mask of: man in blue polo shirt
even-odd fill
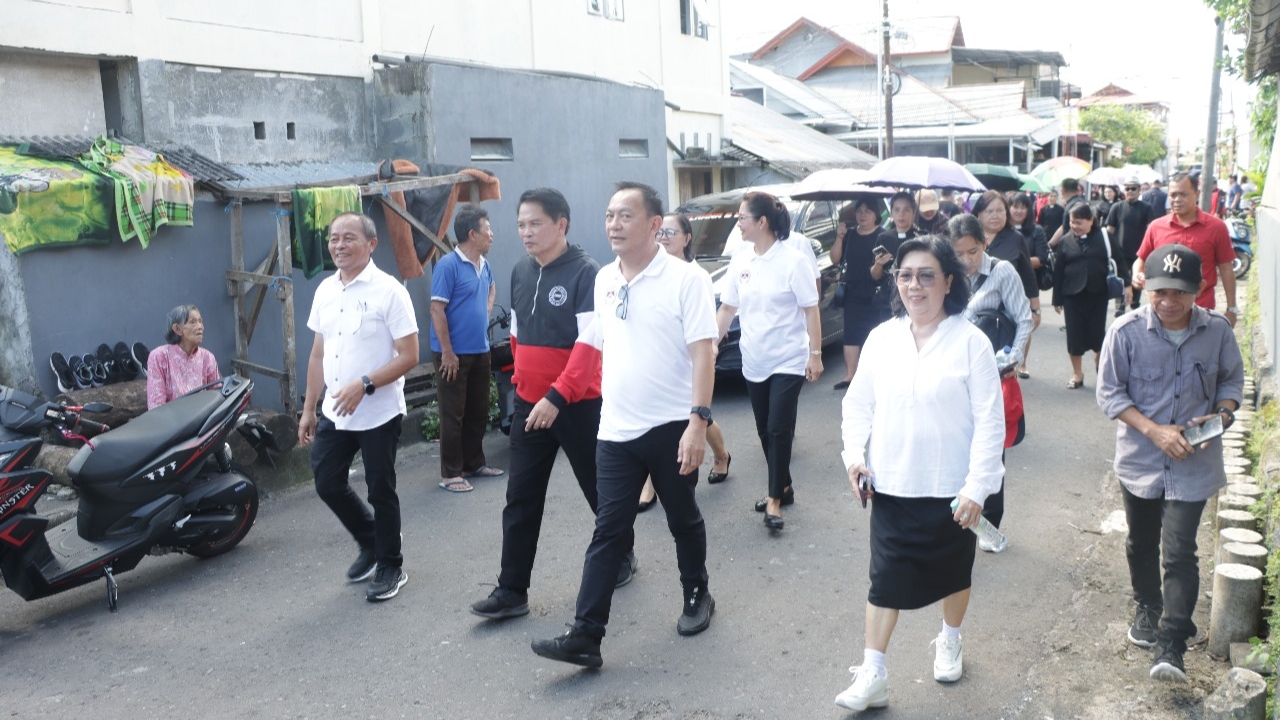
[[[458,242],[456,249],[437,263],[432,275],[430,341],[436,374],[440,429],[441,487],[452,492],[467,492],[473,489],[466,478],[500,476],[504,471],[487,466],[483,446],[489,410],[490,356],[486,325],[497,293],[492,271],[484,256],[492,245],[493,235],[486,211],[474,205],[465,205],[455,215],[454,229]]]

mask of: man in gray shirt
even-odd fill
[[[1118,420],[1114,472],[1120,480],[1128,526],[1127,555],[1137,612],[1127,637],[1135,646],[1155,648],[1150,677],[1163,680],[1186,680],[1183,659],[1187,640],[1197,632],[1192,619],[1199,588],[1196,536],[1205,502],[1226,484],[1221,437],[1193,446],[1182,431],[1220,415],[1225,426],[1231,425],[1243,394],[1243,361],[1230,324],[1222,314],[1196,306],[1194,301],[1204,284],[1199,256],[1186,246],[1171,244],[1158,247],[1147,260],[1149,304],[1115,322],[1106,335],[1100,359],[1097,402],[1108,418]],[[1161,552],[1165,573],[1161,580]]]

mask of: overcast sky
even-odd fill
[[[1113,82],[1136,93],[1152,95],[1169,103],[1171,140],[1180,139],[1185,146],[1201,143],[1206,135],[1215,31],[1213,15],[1201,0],[1164,0],[1158,4],[1124,0],[1073,0],[1069,2],[944,2],[937,0],[889,0],[891,22],[902,19],[907,28],[916,23],[937,26],[939,16],[959,16],[967,46],[974,48],[1059,51],[1069,64],[1062,71],[1064,80],[1083,87],[1085,95]],[[881,14],[881,0],[722,0],[723,33],[730,54],[754,50],[802,15],[837,30],[852,29],[877,21]],[[1223,74],[1223,113],[1227,113],[1234,107],[1242,135],[1248,134],[1247,103],[1252,97],[1252,88]],[[1244,38],[1227,36],[1227,47],[1240,47]],[[1232,115],[1224,114],[1222,124],[1231,124]],[[848,38],[861,43],[870,38]]]

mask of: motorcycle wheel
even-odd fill
[[[250,492],[245,501],[234,505],[223,506],[220,510],[229,510],[234,513],[237,523],[235,530],[227,536],[211,541],[182,549],[188,554],[202,558],[210,558],[228,552],[241,542],[247,535],[255,522],[259,504],[259,496],[255,485],[250,482]]]
[[[1251,257],[1248,253],[1241,250],[1235,250],[1235,259],[1233,262],[1233,268],[1234,274],[1237,279],[1242,279],[1247,273],[1251,265]]]

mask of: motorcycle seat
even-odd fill
[[[86,445],[73,457],[67,468],[68,475],[79,485],[94,483],[122,481],[177,443],[194,438],[206,421],[226,399],[218,391],[210,390],[179,398],[147,412],[121,426],[93,439],[93,449]]]

